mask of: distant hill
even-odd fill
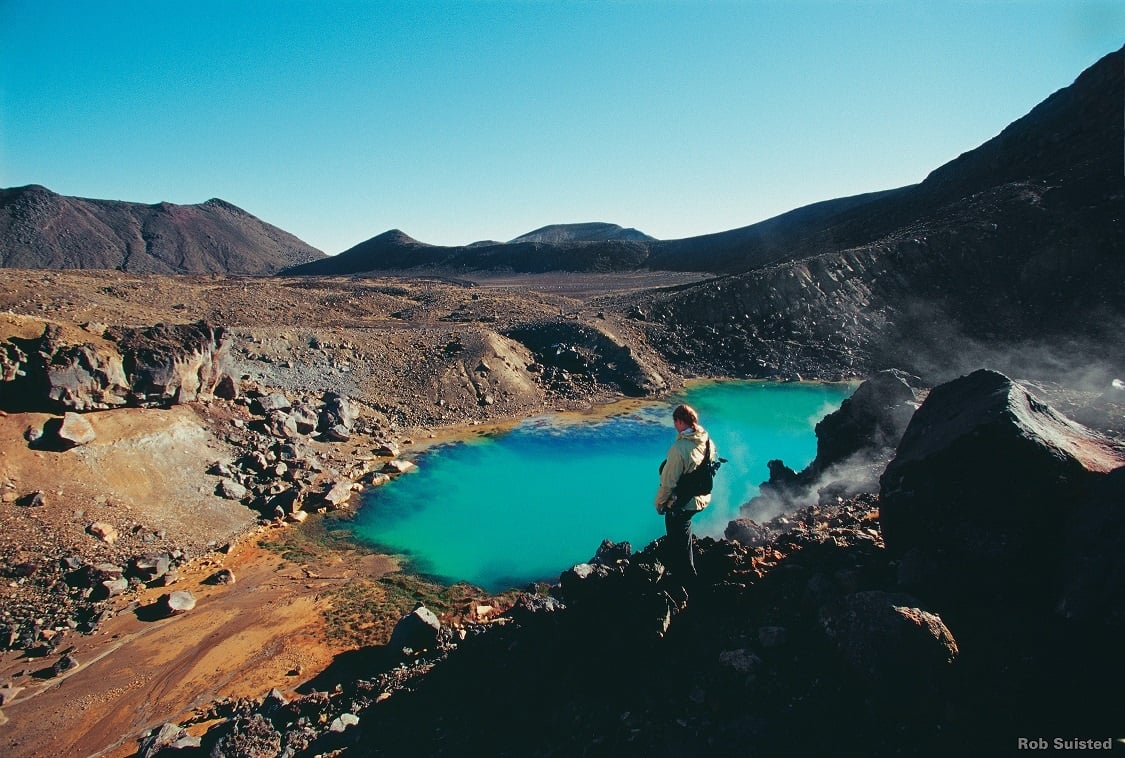
[[[337,255],[284,270],[283,275],[303,276],[322,275],[344,275],[407,269],[480,270],[506,269],[518,272],[571,271],[604,271],[633,270],[641,267],[648,256],[648,237],[636,231],[609,224],[581,224],[546,227],[507,243],[484,241],[456,247],[437,246],[419,242],[397,229],[384,232]],[[536,238],[540,235],[562,241],[548,242]],[[646,240],[628,239],[638,235]]]
[[[138,273],[181,274],[219,273],[249,275],[268,275],[297,264],[325,257],[324,253],[288,233],[223,200],[212,199],[198,205],[146,204],[62,196],[36,184],[17,188],[0,189],[0,267],[39,269],[118,269]]]
[[[511,243],[535,242],[551,244],[621,241],[634,241],[653,242],[654,238],[633,228],[623,228],[615,224],[599,222],[549,225],[512,239]]]

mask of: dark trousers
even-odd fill
[[[675,509],[665,512],[666,535],[663,560],[666,567],[679,582],[696,576],[693,557],[691,520],[699,511],[686,511]]]

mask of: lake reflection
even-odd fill
[[[758,484],[768,478],[767,460],[781,458],[794,469],[800,470],[815,456],[814,424],[852,392],[853,386],[798,383],[714,382],[697,385],[681,395],[620,414],[586,420],[553,416],[531,418],[506,433],[433,448],[418,460],[420,471],[368,492],[353,524],[357,537],[388,551],[408,555],[413,570],[451,581],[467,581],[494,591],[538,580],[557,580],[560,571],[590,558],[603,539],[631,542],[636,551],[663,534],[663,520],[653,509],[658,467],[675,436],[670,410],[681,401],[694,405],[726,463],[717,476],[712,506],[694,519],[696,534],[721,537],[728,521],[738,516],[739,506],[758,493]]]

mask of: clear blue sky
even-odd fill
[[[142,202],[195,203],[220,196],[332,255],[392,227],[435,245],[510,238],[550,223],[610,221],[668,239],[738,228],[814,201],[916,183],[939,165],[985,141],[1125,41],[1125,3],[1092,1],[894,2],[512,1],[396,2],[153,0],[0,0],[0,187],[39,183],[61,194]]]

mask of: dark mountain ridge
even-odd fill
[[[219,273],[249,275],[271,275],[287,267],[324,257],[324,253],[290,234],[217,197],[197,205],[149,204],[62,196],[38,184],[0,190],[0,267],[38,269],[116,269],[138,273],[171,274]]]
[[[1125,47],[1105,57],[990,141],[935,170],[920,185],[815,205],[742,230],[654,246],[648,265],[673,268],[692,258],[734,275],[667,293],[654,293],[635,308],[649,320],[654,342],[664,345],[669,360],[690,364],[718,358],[735,374],[817,373],[832,365],[844,372],[894,364],[931,377],[949,377],[973,362],[1003,360],[1017,375],[1050,365],[1060,375],[1094,361],[1108,369],[1125,365],[1125,353],[1116,334],[1125,311],[1121,282],[1125,279],[1125,252],[1122,100],[1125,96]]]

